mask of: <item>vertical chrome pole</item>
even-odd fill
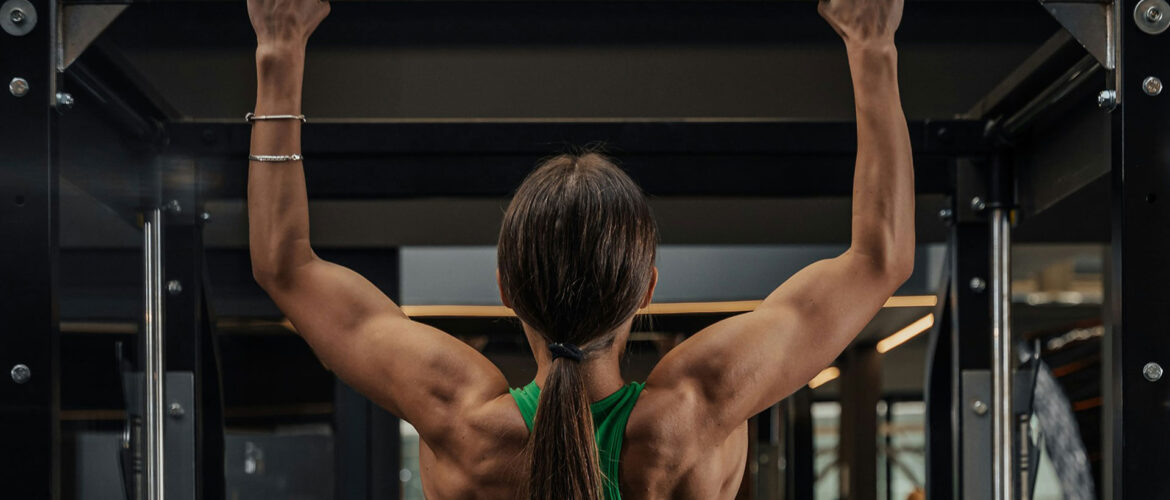
[[[144,384],[145,396],[145,444],[146,500],[162,500],[164,480],[163,388],[164,366],[162,302],[162,266],[160,209],[156,208],[148,213],[144,225],[145,331],[144,329],[145,357]]]
[[[992,365],[993,415],[992,428],[993,444],[992,448],[994,495],[994,500],[1017,500],[1014,495],[1015,471],[1013,464],[1015,457],[1012,445],[1017,423],[1013,417],[1012,400],[1012,342],[1010,324],[1011,289],[1010,282],[1010,210],[998,207],[991,210],[991,245],[992,339]]]

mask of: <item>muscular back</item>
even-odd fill
[[[816,7],[845,41],[857,110],[857,146],[850,247],[841,256],[811,264],[779,286],[754,311],[721,321],[694,335],[665,355],[650,375],[625,429],[619,483],[627,498],[730,498],[738,487],[746,456],[746,420],[804,385],[846,347],[912,272],[915,245],[913,159],[898,87],[894,35],[901,18],[903,0],[825,0]],[[528,432],[500,370],[475,349],[432,327],[413,321],[388,297],[358,273],[319,258],[309,243],[309,209],[301,156],[300,120],[260,120],[253,125],[248,185],[249,242],[254,277],[327,366],[351,386],[418,429],[423,442],[421,457],[423,484],[429,498],[513,498],[528,475],[524,451]],[[299,115],[306,42],[331,7],[320,0],[248,0],[248,12],[257,37],[257,115]],[[275,154],[285,162],[260,161]]]
[[[734,499],[742,479],[748,449],[746,421],[728,433],[715,428],[703,429],[697,401],[672,391],[648,386],[641,394],[628,421],[623,442],[619,479],[623,499]],[[523,453],[528,431],[515,403],[509,395],[505,394],[452,425],[452,435],[455,439],[435,448],[423,440],[420,445],[420,465],[424,491],[428,499],[515,499],[528,478],[527,461]]]

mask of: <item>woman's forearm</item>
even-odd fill
[[[897,53],[892,41],[882,42],[847,44],[856,106],[858,142],[857,159],[854,177],[852,236],[853,249],[872,258],[895,275],[906,275],[912,265],[914,246],[914,186],[913,163],[907,126],[900,100],[897,75]]]
[[[309,215],[303,168],[301,161],[268,163],[252,161],[249,168],[248,189],[249,240],[254,274],[262,285],[274,283],[301,264],[313,258],[309,242]],[[305,53],[303,44],[260,44],[256,52],[257,75],[257,101],[253,112],[257,115],[300,114]],[[251,153],[258,155],[288,155],[301,153],[301,122],[297,120],[255,121],[252,127]]]

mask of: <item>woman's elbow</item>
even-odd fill
[[[290,267],[287,263],[287,259],[282,259],[253,254],[251,259],[252,269],[252,276],[255,281],[261,288],[270,293],[274,290],[282,287],[290,281]]]
[[[914,271],[914,252],[910,251],[905,255],[898,255],[891,259],[886,274],[890,278],[895,289],[903,284],[910,279]]]
[[[281,280],[282,273],[274,266],[258,262],[253,259],[252,266],[252,275],[255,282],[263,289],[267,291],[275,287]]]

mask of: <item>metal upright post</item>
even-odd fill
[[[992,422],[993,443],[992,448],[993,464],[994,500],[1015,500],[1015,455],[1012,444],[1016,427],[1012,407],[1012,342],[1010,324],[1010,307],[1011,303],[1010,280],[1010,212],[1006,207],[998,207],[991,210],[991,252],[992,376],[993,415]]]
[[[1165,457],[1170,455],[1170,441],[1165,430],[1170,418],[1170,382],[1164,376],[1164,368],[1170,365],[1170,335],[1166,334],[1170,318],[1170,294],[1165,283],[1170,282],[1170,267],[1165,263],[1170,247],[1170,153],[1167,140],[1170,135],[1170,92],[1163,88],[1170,75],[1166,54],[1170,54],[1170,5],[1164,0],[1117,0],[1118,65],[1114,73],[1118,107],[1112,112],[1112,241],[1106,313],[1109,321],[1105,351],[1105,412],[1104,499],[1137,499],[1170,498],[1170,474],[1166,473]]]
[[[0,497],[26,499],[55,499],[61,496],[59,324],[58,311],[58,173],[57,114],[53,109],[57,77],[53,69],[55,3],[43,0],[1,2],[0,14],[0,116],[0,226],[0,281],[4,293],[0,305],[0,394],[0,445],[5,457],[0,472]]]
[[[804,499],[813,497],[815,478],[814,460],[815,450],[813,442],[814,424],[811,413],[812,399],[812,390],[805,387],[796,391],[782,402],[785,422],[784,428],[785,436],[785,499]]]
[[[164,431],[163,427],[164,397],[163,390],[165,369],[164,364],[162,298],[161,209],[155,208],[150,210],[144,223],[144,291],[145,329],[143,338],[145,358],[144,386],[146,407],[145,412],[146,500],[163,500],[164,482]]]
[[[989,404],[989,371],[992,355],[988,334],[991,329],[991,295],[988,284],[992,280],[990,251],[991,247],[988,214],[988,163],[984,157],[959,158],[955,163],[955,190],[952,206],[939,215],[951,225],[948,275],[944,308],[937,310],[939,327],[932,341],[927,398],[929,428],[927,445],[928,467],[927,494],[930,499],[984,499],[992,497],[990,439],[976,438],[990,434],[989,418],[984,411]]]
[[[841,400],[839,454],[841,462],[840,489],[842,497],[854,500],[873,500],[877,498],[877,478],[878,436],[877,405],[881,398],[881,357],[871,344],[862,344],[846,350],[842,355]]]

